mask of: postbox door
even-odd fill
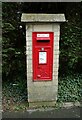
[[[36,38],[37,37],[34,37],[34,41],[33,44],[34,42],[33,46],[34,44],[33,49],[33,80],[36,81],[42,81],[40,80],[44,81],[47,80],[45,81],[49,80],[52,80],[52,75],[53,61],[53,43],[51,42],[50,44],[50,40],[48,41],[37,41],[40,43],[37,43]],[[53,37],[49,38],[51,39],[52,42]],[[51,34],[53,33],[48,33]],[[53,36],[52,34],[51,36]]]

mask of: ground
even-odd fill
[[[3,112],[2,116],[3,114],[3,118],[80,118],[80,108],[78,107],[71,107],[69,108],[64,108],[58,109],[52,108],[48,108],[42,109],[44,108],[36,109],[29,109],[25,111],[13,112]]]

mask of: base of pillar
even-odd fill
[[[33,108],[32,107],[34,108],[43,107],[54,107],[56,105],[56,101],[46,101],[42,102],[40,101],[38,102],[29,102],[29,107]]]

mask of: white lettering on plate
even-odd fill
[[[37,37],[49,37],[49,34],[37,34]]]

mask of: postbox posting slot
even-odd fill
[[[50,42],[50,40],[39,40],[36,42],[42,42],[40,43],[44,42],[42,43],[46,42]]]

